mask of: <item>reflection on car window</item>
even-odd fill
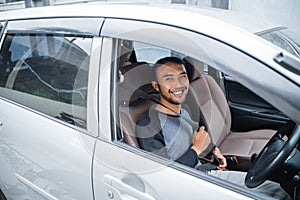
[[[5,92],[1,93],[7,98],[12,99],[17,102],[35,109],[80,126],[85,126],[87,88],[89,60],[92,39],[88,37],[69,36],[48,34],[27,34],[7,34],[2,49],[0,53],[1,57],[0,76],[0,85]],[[78,113],[74,112],[74,110],[78,110]],[[43,107],[41,104],[48,105]]]
[[[297,43],[297,39],[290,33],[289,33],[287,29],[282,29],[284,30],[278,30],[264,33],[259,35],[261,37],[272,43],[281,48],[298,57],[300,57],[300,47],[299,40]]]

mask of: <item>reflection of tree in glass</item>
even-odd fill
[[[66,37],[62,34],[49,34],[40,33],[36,34],[13,34],[7,36],[9,40],[6,40],[6,45],[9,49],[9,52],[14,52],[9,56],[4,56],[10,58],[11,60],[10,64],[3,66],[4,73],[0,73],[4,76],[2,85],[5,87],[53,100],[86,107],[87,84],[88,80],[89,56],[86,49],[91,48],[91,38],[87,37],[74,37],[70,36]]]
[[[22,67],[17,76],[14,85],[14,89],[39,96],[62,102],[70,103],[78,105],[85,106],[86,100],[87,81],[82,81],[81,84],[76,84],[78,88],[74,88],[75,79],[77,79],[77,74],[79,71],[77,67],[65,62],[61,60],[57,60],[54,58],[48,57],[34,57],[27,59],[23,61],[24,67]],[[80,70],[81,77],[79,79],[83,79],[87,80],[87,72]]]

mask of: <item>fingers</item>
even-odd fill
[[[215,156],[219,159],[219,166],[217,168],[221,170],[225,169],[227,167],[227,163],[226,159],[221,152],[219,148],[216,147],[214,150],[214,152],[213,152]]]
[[[198,137],[202,137],[199,139],[203,139],[208,136],[209,136],[207,132],[205,131],[205,127],[203,126],[201,126],[198,131],[194,133],[194,138],[195,136]]]
[[[224,170],[227,166],[227,163],[225,157],[223,157],[219,158],[219,160],[220,162],[218,167],[216,167],[220,170]]]
[[[227,168],[224,166],[219,165],[218,167],[217,165],[217,169],[220,170],[225,170]]]
[[[202,132],[205,131],[205,127],[203,126],[200,127],[198,132]]]
[[[219,164],[217,167],[218,170],[223,170],[227,167],[227,163],[225,158],[223,157],[218,157],[212,156],[210,161],[213,163],[214,162],[217,157],[218,163],[217,161],[218,165]]]
[[[210,138],[208,134],[205,130],[205,127],[203,126],[202,125],[198,131],[194,133],[194,137],[192,143],[193,144],[192,147],[197,153],[198,155],[200,154],[207,148],[210,143]]]
[[[220,165],[216,167],[218,168],[216,169],[220,170],[224,170],[225,168],[226,167],[221,167]]]

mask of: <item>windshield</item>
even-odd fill
[[[283,27],[279,29],[273,29],[269,31],[264,31],[263,33],[259,33],[258,35],[263,38],[281,48],[296,56],[300,58],[300,37],[295,34],[288,29],[284,27]]]

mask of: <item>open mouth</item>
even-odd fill
[[[171,91],[169,92],[175,96],[175,97],[180,98],[182,97],[184,93],[184,89],[182,89],[180,90]]]
[[[177,91],[172,93],[176,94],[174,95],[178,95],[183,94],[183,91]]]

